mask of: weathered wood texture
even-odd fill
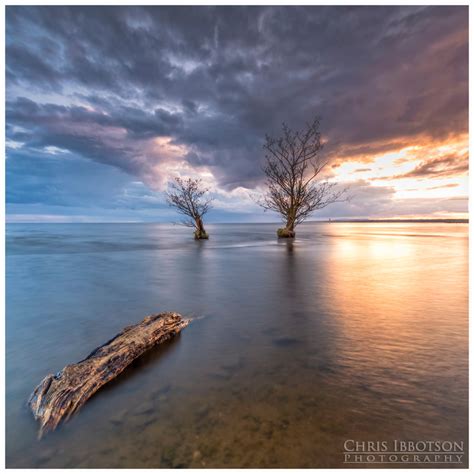
[[[76,364],[67,365],[64,369],[55,375],[50,374],[44,378],[31,395],[28,403],[36,420],[40,422],[39,438],[48,431],[55,429],[62,420],[66,421],[96,392],[104,385],[116,377],[131,363],[152,347],[169,339],[178,333],[190,322],[184,319],[177,313],[163,313],[146,317],[141,323],[127,327],[109,341],[97,348],[84,359]]]

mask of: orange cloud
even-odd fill
[[[340,158],[335,162],[338,166],[331,169],[331,179],[339,181],[350,182],[361,179],[375,187],[389,187],[394,190],[393,199],[407,199],[416,198],[421,199],[466,197],[467,193],[468,151],[468,134],[460,134],[443,141],[436,141],[426,137],[419,137],[410,143],[402,139],[398,143],[403,146],[395,147],[395,142],[368,145],[365,150],[385,150],[371,154],[364,153],[359,155],[361,148],[356,149],[354,154],[350,155],[350,150],[345,150],[345,158]]]

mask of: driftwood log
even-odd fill
[[[40,421],[39,438],[48,431],[55,429],[62,420],[66,421],[96,392],[104,385],[116,377],[131,363],[152,347],[169,339],[178,333],[190,323],[177,313],[169,312],[148,316],[142,322],[125,328],[113,338],[96,349],[80,362],[68,365],[55,375],[50,374],[44,378],[31,395],[28,403],[36,420]]]

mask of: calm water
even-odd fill
[[[276,241],[274,225],[209,225],[211,241],[193,242],[189,229],[174,226],[143,224],[8,225],[7,230],[7,385],[6,389],[7,467],[343,467],[343,440],[467,440],[468,356],[468,226],[464,224],[364,224],[320,223],[301,226],[294,244]],[[39,442],[36,438],[37,427],[25,404],[31,391],[44,376],[80,359],[127,325],[141,320],[145,315],[169,309],[197,319],[170,343],[151,352],[90,400],[75,418]]]

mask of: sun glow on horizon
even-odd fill
[[[467,173],[468,151],[468,137],[466,133],[447,142],[438,144],[427,142],[401,148],[400,150],[373,156],[365,156],[343,162],[333,170],[335,181],[349,182],[354,181],[364,181],[375,187],[388,187],[394,189],[393,199],[441,199],[463,197],[467,197],[468,191],[468,177]]]

